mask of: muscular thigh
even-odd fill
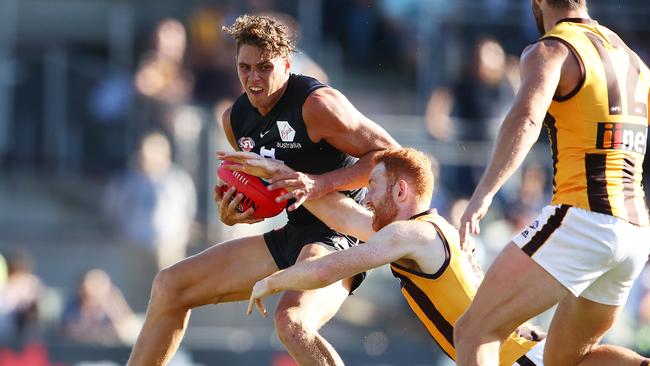
[[[244,300],[248,298],[253,285],[256,281],[269,275],[278,270],[262,236],[258,235],[236,239],[215,245],[174,265],[168,269],[174,279],[175,286],[180,288],[179,294],[184,297],[183,302],[198,306],[212,303]]]
[[[538,265],[511,241],[505,248],[488,270],[482,283],[465,317],[479,329],[485,332],[505,337],[515,330],[517,326],[554,305],[569,292],[565,288]]]
[[[320,289],[304,291],[285,291],[282,296],[278,304],[278,311],[284,311],[289,310],[299,317],[302,322],[315,329],[319,329],[321,327],[334,316],[351,291],[353,283],[353,278],[349,278]],[[322,244],[306,244],[302,249],[298,257],[297,262],[312,258],[323,256],[328,254],[333,250]]]
[[[597,344],[605,333],[612,325],[620,311],[621,307],[601,304],[579,297],[567,295],[558,305],[549,330],[544,355],[544,362],[548,365],[577,365],[593,345]]]

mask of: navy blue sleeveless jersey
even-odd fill
[[[307,97],[315,90],[327,86],[313,78],[301,75],[291,74],[289,78],[287,88],[282,96],[273,108],[267,115],[263,116],[251,104],[245,93],[238,97],[231,109],[231,127],[240,150],[254,152],[262,156],[283,161],[288,166],[297,171],[310,174],[321,174],[354,164],[358,159],[338,150],[324,140],[314,144],[310,139],[302,115],[302,107]],[[312,223],[319,220],[302,206],[292,212],[288,212],[289,222],[300,225]],[[358,190],[351,192],[345,192],[359,203],[365,190]],[[288,204],[294,203],[292,199]]]

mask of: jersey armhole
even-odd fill
[[[426,273],[407,268],[394,262],[390,264],[404,271],[412,274],[417,276],[429,279],[438,279],[446,271],[450,264],[451,260],[451,249],[449,244],[446,238],[443,234],[441,229],[434,223],[430,221],[426,221],[431,224],[442,242],[445,254],[445,258],[443,264],[434,274]]]
[[[558,102],[562,102],[566,101],[570,99],[574,96],[581,90],[584,85],[586,77],[586,72],[583,60],[578,53],[574,46],[564,39],[556,36],[549,36],[541,39],[540,41],[549,39],[556,40],[567,46],[577,61],[580,69],[580,80],[576,86],[572,91],[567,94],[563,96],[554,96],[553,100]]]

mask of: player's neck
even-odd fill
[[[547,32],[553,28],[557,23],[563,19],[574,18],[591,19],[585,7],[580,9],[556,9],[550,10],[544,14],[544,25]]]
[[[412,203],[405,204],[401,208],[396,218],[398,220],[407,220],[414,216],[424,212],[430,209],[428,202],[410,202]]]

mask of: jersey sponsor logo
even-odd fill
[[[288,121],[276,121],[282,142],[293,142],[295,135],[296,131],[291,127]]]
[[[277,142],[276,145],[276,147],[280,148],[289,149],[295,149],[300,148],[302,147],[300,143],[298,142]]]
[[[253,140],[249,137],[243,137],[239,139],[238,144],[241,150],[247,152],[251,151],[254,148],[255,144]]]
[[[264,131],[266,132],[261,132],[260,134],[260,138],[263,138],[264,136],[270,132],[271,131]]]
[[[598,122],[596,148],[601,149],[609,149],[622,150],[634,152],[641,154],[645,154],[646,148],[647,126],[627,123]]]

